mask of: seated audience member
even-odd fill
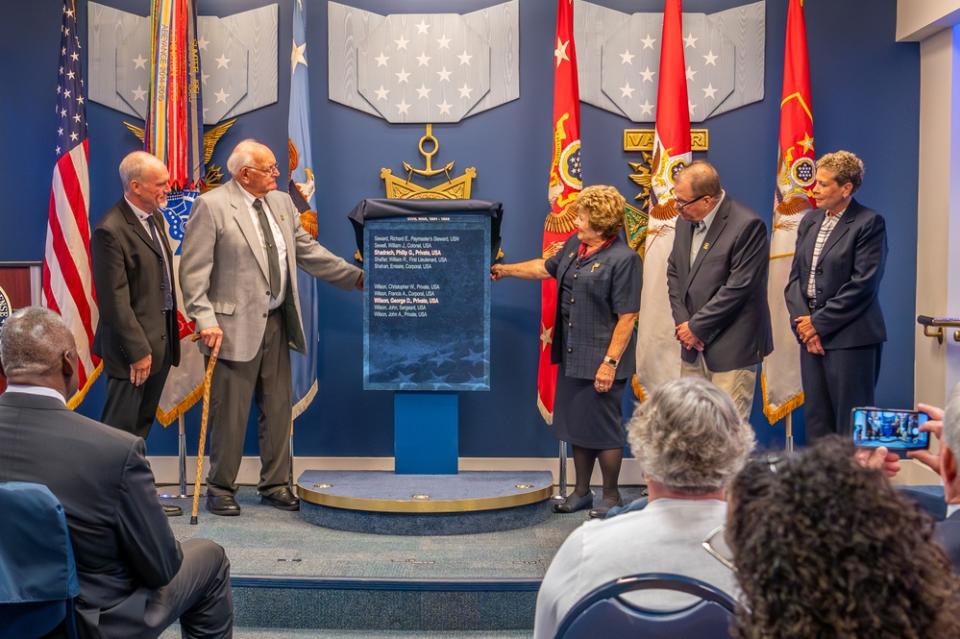
[[[144,442],[140,438],[79,415],[66,407],[65,400],[77,391],[77,350],[72,334],[58,315],[40,307],[17,310],[0,329],[0,365],[9,385],[0,398],[0,481],[34,482],[46,485],[60,501],[66,514],[81,587],[75,606],[82,636],[105,639],[154,638],[179,618],[183,638],[232,638],[233,608],[229,577],[229,563],[222,548],[209,540],[193,539],[178,543],[156,496],[154,478],[144,454]]]
[[[843,639],[931,639],[960,637],[960,580],[953,574],[944,551],[934,541],[934,521],[894,488],[878,470],[863,467],[854,457],[853,444],[836,437],[827,437],[795,455],[774,463],[753,460],[734,480],[730,492],[731,511],[726,532],[742,594],[737,615],[737,636],[746,639],[814,639],[824,637]]]
[[[642,510],[626,513],[607,520],[586,523],[572,533],[557,552],[543,580],[536,606],[535,638],[550,639],[569,608],[594,588],[619,577],[646,572],[673,573],[701,579],[731,594],[736,581],[728,568],[713,558],[700,546],[705,538],[726,520],[724,487],[744,464],[755,443],[752,428],[742,420],[730,396],[702,378],[686,377],[663,384],[636,411],[628,426],[628,438],[649,486],[649,504]],[[680,593],[652,592],[627,594],[626,600],[651,610],[681,609],[696,600]]]
[[[944,547],[956,573],[960,574],[960,383],[951,391],[946,410],[920,403],[918,409],[930,416],[930,421],[921,426],[921,430],[933,433],[940,442],[939,454],[934,454],[927,451],[910,451],[907,455],[926,465],[939,474],[943,482],[943,498],[946,503],[946,519],[936,524],[936,539]],[[861,452],[859,454],[864,464],[872,468],[882,468],[888,476],[895,476],[900,469],[895,455],[888,456],[876,451],[866,455]]]

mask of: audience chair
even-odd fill
[[[45,485],[21,482],[0,482],[0,639],[33,639],[50,636],[77,638],[74,608],[74,599],[80,591],[75,562],[64,511],[58,500]]]
[[[730,596],[713,586],[697,579],[673,574],[657,573],[646,573],[619,578],[598,587],[578,601],[564,617],[558,628],[555,639],[588,639],[598,637],[609,637],[655,639],[726,639],[730,637],[730,627],[734,619],[735,603]],[[620,598],[623,594],[641,590],[667,590],[683,592],[701,599],[684,609],[667,612],[652,611],[634,606]]]

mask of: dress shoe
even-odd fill
[[[292,493],[288,487],[284,487],[271,493],[261,495],[261,503],[267,504],[282,510],[293,511],[299,510],[300,506],[300,500]]]
[[[181,507],[174,504],[160,503],[163,511],[166,516],[171,517],[179,516],[183,515]]]
[[[622,506],[622,500],[619,499],[615,501],[602,501],[599,507],[591,509],[588,514],[588,517],[592,519],[604,519],[607,515],[610,509],[614,507]]]
[[[554,505],[553,510],[557,513],[570,513],[589,508],[593,505],[593,491],[588,491],[588,493],[582,496],[578,496],[574,493],[570,494],[560,503]]]
[[[237,516],[241,514],[241,509],[233,495],[218,495],[208,494],[206,501],[207,510],[213,514],[221,516]]]

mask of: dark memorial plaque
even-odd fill
[[[363,249],[365,273],[364,304],[364,388],[369,390],[422,391],[477,391],[490,389],[490,304],[491,216],[456,210],[451,211],[365,220],[363,227]]]

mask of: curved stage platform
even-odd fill
[[[302,500],[301,515],[306,522],[332,529],[389,535],[443,535],[491,532],[523,528],[541,523],[551,516],[552,475],[546,471],[502,471],[462,472],[455,475],[405,475],[384,471],[328,471],[310,470],[303,473],[297,481],[297,491]]]

